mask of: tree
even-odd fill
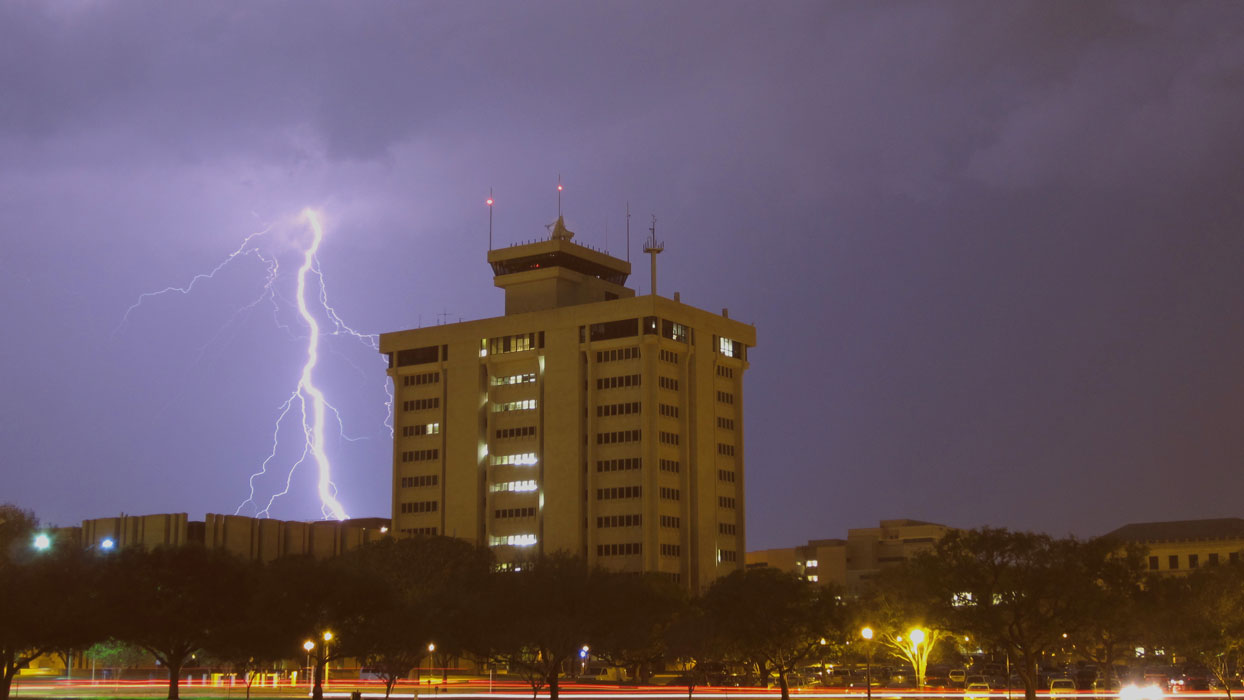
[[[937,602],[918,576],[913,576],[909,570],[900,567],[885,570],[873,580],[864,595],[860,613],[863,617],[858,627],[868,626],[874,628],[875,639],[893,655],[911,665],[918,688],[925,685],[929,658],[942,640],[949,638],[951,634],[937,614]]]
[[[99,619],[102,608],[97,604],[92,583],[95,573],[94,558],[70,542],[54,543],[43,552],[32,546],[38,522],[32,514],[10,505],[0,505],[0,700],[7,700],[16,674],[37,657],[60,649],[84,647],[101,638]]]
[[[442,536],[420,537],[397,539],[387,538],[350,551],[344,558],[344,565],[361,572],[384,586],[383,597],[375,601],[384,613],[357,620],[358,624],[346,630],[347,649],[380,675],[385,682],[387,698],[397,682],[419,666],[428,653],[430,643],[445,656],[461,654],[469,644],[469,630],[473,629],[472,619],[492,567],[492,553],[460,539]]]
[[[222,618],[207,639],[207,650],[211,656],[242,676],[246,684],[246,696],[249,700],[253,682],[259,670],[271,667],[293,655],[291,651],[300,640],[279,609],[269,603],[286,584],[268,575],[264,567],[257,563],[247,563],[237,568],[234,582],[237,611]]]
[[[1237,564],[1202,568],[1183,578],[1168,578],[1155,582],[1166,624],[1162,625],[1165,633],[1164,638],[1177,652],[1204,665],[1226,690],[1228,699],[1232,697],[1230,680],[1234,680],[1244,657],[1244,567]]]
[[[702,603],[719,644],[730,653],[759,667],[763,680],[771,672],[777,675],[783,700],[789,700],[788,674],[818,650],[824,637],[841,635],[845,620],[837,595],[831,587],[814,585],[791,574],[767,567],[734,572],[716,581],[704,595]]]
[[[154,662],[154,658],[141,647],[111,639],[94,644],[84,652],[85,656],[101,667],[117,669],[119,674],[120,670],[130,668],[136,668],[143,665],[149,665]]]
[[[676,617],[690,605],[685,593],[670,580],[654,574],[636,576],[616,573],[601,575],[602,600],[610,601],[609,605],[600,606],[590,649],[592,655],[629,670],[632,677],[643,683],[650,677],[653,666],[668,655],[667,632]]]
[[[236,557],[225,552],[192,545],[183,547],[162,547],[149,551],[138,548],[128,549],[112,557],[106,585],[109,609],[119,611],[113,622],[116,639],[137,645],[152,654],[168,671],[168,699],[177,700],[182,669],[192,655],[210,646],[213,640],[245,610],[246,590],[239,582],[245,579],[244,564]]]
[[[597,569],[590,569],[581,559],[558,552],[524,565],[521,571],[503,572],[494,575],[487,600],[491,627],[487,635],[476,640],[477,647],[483,656],[509,665],[511,672],[517,671],[532,687],[533,697],[547,684],[551,698],[558,698],[560,675],[564,667],[592,637],[603,598],[599,594],[604,573]]]
[[[353,636],[367,621],[380,619],[387,598],[384,583],[351,566],[345,559],[319,561],[310,557],[288,557],[273,561],[265,567],[264,574],[268,581],[263,587],[263,602],[282,623],[282,635],[289,647],[289,652],[296,653],[305,640],[314,644],[311,652],[314,662],[312,698],[322,700],[325,667],[331,661],[347,656],[352,645],[358,641]]]
[[[915,557],[904,568],[915,584],[927,590],[931,615],[938,627],[971,634],[985,643],[996,644],[1007,652],[1024,680],[1026,700],[1035,699],[1038,663],[1043,653],[1060,645],[1065,635],[1078,628],[1102,571],[1102,560],[1111,553],[1108,547],[1092,546],[1074,538],[1054,539],[1046,535],[987,528],[978,530],[953,531],[944,536],[931,551]]]
[[[1107,679],[1113,679],[1115,672],[1114,664],[1122,650],[1134,647],[1146,630],[1142,610],[1145,597],[1146,573],[1144,566],[1145,547],[1137,545],[1126,545],[1104,538],[1098,538],[1083,543],[1080,548],[1084,569],[1095,585],[1076,587],[1082,597],[1076,619],[1079,628],[1075,637],[1083,654],[1105,671]]]
[[[894,654],[905,661],[912,667],[915,678],[916,689],[925,687],[929,657],[940,641],[948,637],[948,633],[942,630],[914,627],[903,633],[884,633],[880,635],[882,643]]]

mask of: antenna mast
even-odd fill
[[[651,295],[657,296],[657,272],[656,255],[664,251],[664,246],[663,242],[657,242],[655,238],[655,230],[656,218],[653,214],[650,230],[650,235],[648,239],[645,243],[644,252],[649,254],[651,259]]]
[[[562,215],[561,194],[563,190],[560,173],[558,175],[557,193],[558,191],[558,213],[559,219]]]
[[[629,204],[629,200],[626,204],[626,214],[625,218],[626,224],[626,248],[627,252],[626,259],[629,264],[630,260],[630,242],[629,223],[630,219]]]
[[[493,241],[493,206],[494,202],[492,189],[490,186],[490,194],[486,201],[486,205],[488,206],[489,218],[489,251],[492,251]]]

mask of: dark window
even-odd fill
[[[1217,566],[1219,563],[1219,553],[1208,553],[1208,559],[1207,564],[1210,566]]]
[[[1148,561],[1150,570],[1159,570],[1159,557],[1155,556],[1149,556]]]
[[[430,363],[438,361],[440,348],[437,346],[428,346],[426,347],[397,351],[397,362],[398,366],[405,366]]]
[[[1169,555],[1168,560],[1168,568],[1173,570],[1179,568],[1179,562],[1178,555]]]
[[[1199,564],[1199,555],[1195,554],[1188,555],[1188,562],[1189,568],[1198,568]]]
[[[639,322],[638,318],[634,318],[590,325],[590,339],[594,342],[626,337],[631,337],[639,335]]]

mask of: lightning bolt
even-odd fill
[[[137,300],[126,309],[121,320],[111,333],[113,339],[121,331],[128,322],[131,313],[140,307],[145,300],[174,292],[187,296],[201,280],[212,280],[215,275],[239,257],[254,255],[266,265],[269,272],[265,286],[265,292],[270,292],[272,283],[276,275],[276,262],[263,254],[257,246],[252,246],[251,241],[268,233],[272,227],[268,226],[262,230],[248,235],[236,249],[210,271],[194,275],[188,284],[183,287],[170,286],[154,292],[147,292],[140,295]],[[253,307],[262,300],[265,294],[258,299],[244,307],[239,312]]]
[[[325,514],[340,520],[348,519],[346,513],[336,497],[336,489],[331,480],[331,466],[325,450],[325,440],[324,427],[327,404],[323,394],[313,383],[313,372],[318,361],[319,325],[314,316],[308,311],[306,303],[306,278],[309,271],[316,266],[316,254],[323,238],[323,229],[316,213],[306,209],[304,213],[314,233],[313,243],[305,252],[303,265],[298,270],[297,301],[300,314],[310,329],[307,351],[307,360],[303,367],[298,386],[296,391],[303,405],[303,426],[311,454],[318,467],[318,491]],[[311,399],[313,422],[309,428],[306,423],[306,403],[308,395]]]
[[[338,490],[332,479],[332,466],[327,447],[329,413],[335,422],[337,435],[349,443],[362,439],[347,435],[340,411],[329,402],[324,393],[314,382],[315,372],[320,360],[320,341],[323,336],[346,336],[378,350],[378,335],[363,333],[346,324],[330,303],[318,253],[324,234],[320,214],[307,208],[300,217],[312,233],[311,242],[301,252],[302,262],[298,269],[295,300],[299,317],[307,329],[305,357],[295,387],[279,407],[272,434],[272,449],[248,481],[249,495],[234,511],[239,514],[250,505],[256,517],[266,517],[276,500],[289,493],[296,469],[309,461],[315,464],[317,489],[323,518],[345,520],[348,516],[338,497]],[[295,339],[300,339],[279,319],[281,296],[276,288],[280,267],[275,256],[264,252],[255,241],[269,233],[271,226],[247,236],[237,248],[208,272],[197,274],[183,287],[172,286],[142,294],[126,310],[113,335],[123,329],[134,311],[150,298],[172,293],[190,294],[199,283],[213,279],[218,272],[240,257],[255,256],[267,267],[263,288],[258,297],[238,309],[230,320],[217,332],[208,345],[242,314],[252,310],[266,299],[272,304],[274,323]],[[281,451],[280,434],[291,413],[296,414],[303,437],[299,456],[287,470],[283,489],[270,497],[261,510],[256,499],[256,481],[266,475]],[[387,413],[384,424],[393,435],[393,389],[385,379]],[[311,305],[329,322],[329,328],[323,330]],[[311,296],[307,286],[312,275],[319,291]]]

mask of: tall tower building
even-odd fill
[[[560,217],[549,239],[488,251],[496,285],[505,291],[505,316],[383,334],[379,342],[395,386],[395,437],[393,471],[393,530],[405,534],[446,534],[492,546],[502,567],[512,567],[539,554],[566,551],[613,570],[663,573],[693,590],[745,565],[743,376],[755,328],[719,315],[652,294],[640,296],[625,286],[631,263],[575,243]]]

